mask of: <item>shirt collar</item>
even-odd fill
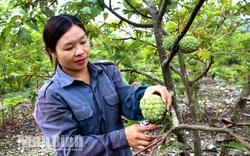
[[[77,79],[71,76],[64,72],[59,64],[58,63],[56,71],[56,75],[55,75],[58,80],[61,87],[64,87],[70,85],[75,81],[77,81]],[[87,66],[89,70],[90,74],[91,79],[92,78],[96,78],[99,72],[100,74],[103,70],[102,68],[96,65],[89,61]]]

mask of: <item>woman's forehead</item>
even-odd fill
[[[62,42],[62,44],[69,44],[69,43],[78,41],[84,38],[86,38],[86,34],[82,28],[78,26],[74,25],[66,32],[65,32],[59,40],[58,42]]]

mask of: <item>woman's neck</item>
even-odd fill
[[[77,73],[75,76],[76,79],[80,80],[89,85],[90,85],[90,74],[88,68],[87,68],[83,70],[82,71]]]
[[[64,71],[65,72],[69,75],[77,79],[78,80],[82,81],[87,84],[90,85],[90,74],[88,69],[87,67],[82,70],[68,72]]]

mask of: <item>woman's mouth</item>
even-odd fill
[[[75,62],[79,65],[81,65],[85,63],[87,59],[85,58],[83,59],[78,60]]]

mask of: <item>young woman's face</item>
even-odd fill
[[[74,74],[82,71],[87,68],[88,59],[89,55],[90,47],[90,43],[89,43],[86,35],[83,29],[76,25],[73,25],[58,41],[56,45],[56,51],[55,53],[51,53],[53,57],[55,57],[58,61],[64,71],[70,75],[74,75]]]

